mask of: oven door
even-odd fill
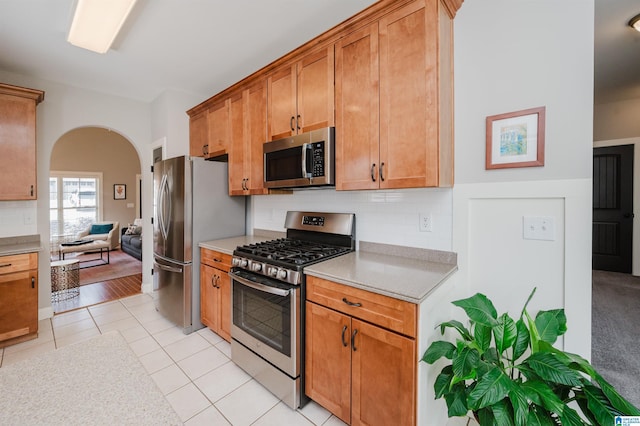
[[[300,349],[299,344],[300,322],[300,294],[299,287],[293,286],[242,270],[229,272],[232,282],[232,314],[231,337],[291,377],[296,378],[300,373]]]

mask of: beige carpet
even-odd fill
[[[118,331],[113,331],[90,340],[71,345],[0,368],[0,425],[177,425],[182,424],[179,418]]]

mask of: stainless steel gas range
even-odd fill
[[[233,361],[293,409],[305,405],[304,388],[304,318],[305,282],[304,267],[353,251],[355,247],[355,215],[347,213],[321,213],[288,211],[285,219],[286,237],[265,242],[237,247],[233,254],[232,269],[229,274],[232,281],[232,297],[231,352]]]

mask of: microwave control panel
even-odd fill
[[[313,164],[312,177],[320,177],[325,175],[325,162],[324,164],[325,157],[325,141],[317,142],[312,144],[312,152]]]

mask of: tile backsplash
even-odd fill
[[[37,234],[37,202],[35,201],[4,201],[0,202],[0,237],[10,237]]]
[[[329,212],[344,212],[356,214],[356,239],[373,242],[449,251],[452,249],[452,189],[429,188],[423,189],[362,191],[336,191],[332,189],[298,190],[292,194],[257,196],[252,196],[250,210],[251,214],[252,228],[283,231],[286,212],[290,210]],[[419,218],[421,213],[430,215],[432,220],[432,232],[423,232],[419,231]]]

